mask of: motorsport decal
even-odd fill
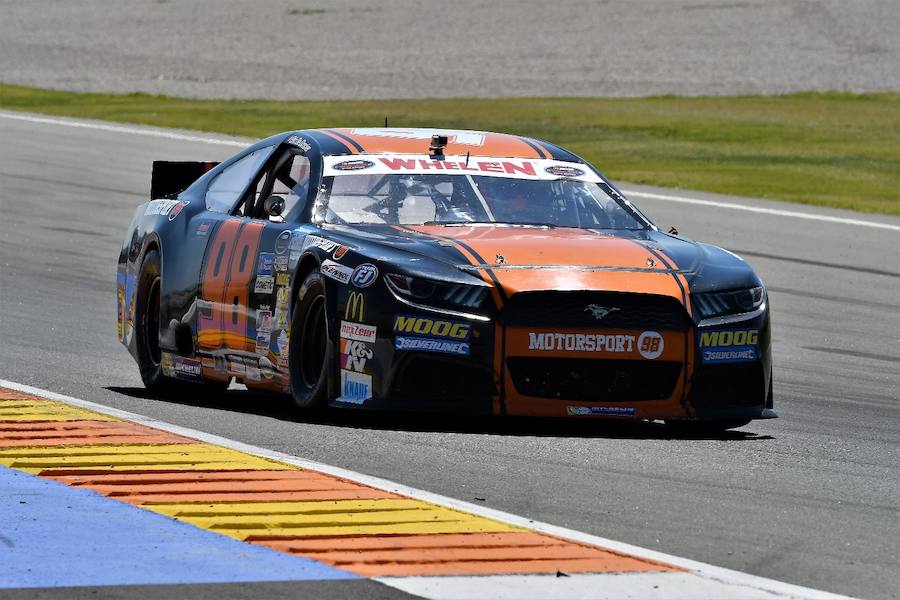
[[[367,360],[372,359],[374,354],[371,344],[365,342],[344,338],[340,338],[340,364],[342,369],[346,369],[358,372],[365,372],[365,368]]]
[[[341,321],[340,333],[340,337],[358,341],[371,342],[375,342],[377,335],[377,328],[374,326],[355,323],[345,321]]]
[[[352,277],[353,285],[360,288],[364,288],[369,286],[376,281],[379,273],[378,268],[374,265],[370,263],[365,263],[358,266],[353,270]]]
[[[158,215],[167,216],[170,221],[174,220],[183,209],[190,201],[170,200],[153,200],[148,203],[144,213],[145,216]]]
[[[292,232],[289,230],[284,230],[276,237],[274,250],[276,254],[280,255],[288,252],[292,239]]]
[[[340,386],[341,394],[336,401],[354,404],[362,404],[368,399],[372,397],[372,376],[351,371],[345,369],[341,369],[340,374]]]
[[[168,353],[163,353],[160,364],[162,371],[165,376],[194,381],[202,381],[201,371],[202,366],[200,361],[186,358]]]
[[[308,235],[306,238],[302,246],[303,249],[311,247],[316,247],[327,253],[334,251],[340,247],[340,244],[331,240],[315,235]]]
[[[750,362],[759,360],[758,330],[720,330],[716,331],[700,331],[698,334],[701,351],[701,359],[704,364],[715,363]]]
[[[373,164],[366,167],[366,174],[424,174],[435,173],[447,175],[484,175],[500,177],[539,180],[555,180],[561,177],[598,183],[602,181],[600,177],[586,169],[579,169],[573,164],[547,159],[509,158],[467,156],[425,157],[420,154],[392,154],[388,155],[367,155],[368,161],[348,161],[345,156],[324,156],[324,177],[339,176],[347,172],[347,162],[365,162]]]
[[[320,271],[323,275],[345,284],[349,283],[351,276],[354,271],[351,267],[346,266],[328,259],[327,259],[320,265]]]
[[[351,171],[367,169],[375,165],[372,161],[359,159],[355,159],[351,160],[343,160],[332,165],[332,169],[339,171]]]
[[[361,292],[351,291],[348,297],[347,303],[345,307],[344,316],[344,320],[351,320],[360,322],[364,320],[364,310],[365,304],[363,295]]]
[[[261,275],[256,278],[254,289],[254,293],[261,294],[271,294],[274,289],[274,277],[271,275]]]
[[[270,253],[260,253],[258,258],[257,271],[257,275],[273,275],[273,266],[274,254]]]
[[[399,336],[395,337],[395,349],[399,350],[414,351],[423,351],[443,353],[468,356],[470,352],[470,344],[467,342],[463,342],[426,338]]]
[[[204,220],[199,222],[195,231],[195,237],[207,237],[212,226],[214,222],[212,221]]]
[[[296,135],[292,135],[285,140],[285,143],[298,147],[305,152],[308,152],[311,148],[311,146],[305,138]]]
[[[653,331],[646,331],[637,336],[633,334],[621,333],[584,333],[551,331],[553,332],[527,332],[527,350],[532,353],[558,353],[562,352],[612,354],[627,355],[636,352],[644,359],[653,360],[662,355],[665,349],[665,340],[660,333]],[[512,332],[510,336],[516,336],[519,332]]]
[[[636,416],[636,409],[633,407],[594,407],[572,406],[567,406],[567,414],[571,416],[599,415],[608,416],[621,416],[632,417]]]
[[[289,256],[285,254],[281,255],[276,255],[274,258],[274,268],[276,272],[283,273],[289,271]]]
[[[332,258],[335,260],[339,260],[345,255],[348,250],[348,246],[340,246],[335,249]]]
[[[395,315],[393,328],[395,335],[395,349],[400,350],[426,351],[468,356],[470,351],[471,324],[467,323],[427,317],[421,317],[402,315]]]

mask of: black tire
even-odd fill
[[[314,269],[305,278],[299,291],[292,317],[289,347],[289,366],[291,390],[294,401],[298,407],[308,410],[321,408],[325,405],[328,386],[330,342],[324,279],[318,269]]]
[[[161,278],[161,263],[159,253],[155,248],[146,253],[141,264],[137,282],[135,305],[135,338],[137,357],[141,378],[146,388],[155,395],[167,397],[176,396],[186,392],[196,396],[199,390],[205,396],[221,394],[227,387],[227,382],[209,382],[197,383],[178,380],[164,375],[161,366],[161,352],[159,342]]]

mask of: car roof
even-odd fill
[[[578,162],[583,162],[574,154],[546,142],[523,136],[492,132],[427,128],[334,128],[293,132],[297,135],[306,135],[315,138],[319,143],[322,153],[327,155],[364,154],[428,154],[433,134],[448,137],[448,143],[444,150],[445,155],[464,155],[518,158],[542,158]]]

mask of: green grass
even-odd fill
[[[388,116],[390,125],[480,129],[518,133],[545,139],[580,154],[615,180],[766,198],[900,215],[900,94],[813,93],[754,97],[654,97],[631,99],[581,98],[539,98],[330,101],[245,101],[197,100],[139,94],[119,95],[71,93],[0,84],[0,108],[58,115],[219,132],[259,138],[283,130],[341,126],[381,126]]]

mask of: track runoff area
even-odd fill
[[[407,487],[400,484],[270,451],[101,405],[0,379],[0,510],[4,524],[0,544],[0,588],[18,588],[279,581],[320,582],[367,579],[424,598],[845,598],[837,595],[757,577],[538,522]]]

